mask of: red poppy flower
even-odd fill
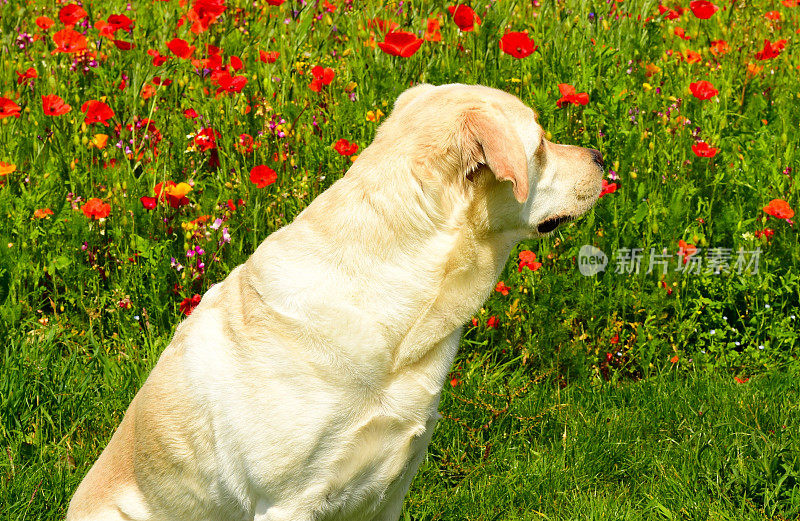
[[[219,16],[227,9],[224,0],[195,0],[194,4],[187,14],[188,19],[193,22],[191,31],[196,34],[206,31],[211,24],[215,23]]]
[[[764,41],[764,46],[762,50],[756,53],[755,57],[759,60],[766,60],[774,58],[778,56],[782,51],[785,47],[787,41],[782,39],[772,43],[766,38]]]
[[[135,44],[121,40],[113,40],[114,45],[120,50],[125,51],[132,50],[135,46]]]
[[[391,31],[385,35],[384,42],[379,42],[378,45],[385,53],[396,56],[405,57],[410,57],[418,50],[424,41],[411,32],[399,31]]]
[[[277,51],[269,51],[269,52],[261,50],[259,53],[259,58],[261,62],[268,63],[273,63],[277,60],[281,53]]]
[[[615,192],[618,188],[618,183],[609,183],[606,179],[602,179],[601,192],[598,198],[602,198],[604,196]]]
[[[500,39],[499,43],[500,49],[505,53],[517,58],[523,58],[532,54],[537,48],[533,40],[524,32],[508,32]]]
[[[253,147],[254,141],[253,137],[248,134],[244,133],[239,135],[239,139],[237,144],[237,148],[240,152],[245,153],[249,153],[253,151]]]
[[[113,14],[108,17],[108,23],[112,28],[113,31],[122,30],[129,33],[132,29],[133,20],[128,17],[124,15],[117,15]]]
[[[173,208],[178,208],[190,204],[190,200],[184,195],[187,193],[185,188],[180,187],[188,187],[188,183],[180,183],[176,184],[172,182],[173,187],[169,187],[165,189],[167,203]],[[172,188],[173,192],[169,189]]]
[[[48,116],[59,116],[71,111],[71,106],[65,103],[64,100],[57,95],[41,95],[44,114]]]
[[[0,97],[0,119],[12,116],[19,118],[20,116],[20,106],[10,99],[6,97]]]
[[[527,250],[522,250],[519,254],[518,272],[522,272],[523,268],[527,268],[534,272],[538,270],[542,265],[541,263],[536,261],[536,254],[531,251]]]
[[[781,19],[781,13],[778,11],[767,11],[764,16],[768,19],[771,20],[776,21]]]
[[[211,127],[207,127],[200,130],[195,136],[193,140],[194,144],[203,152],[216,149],[216,139],[222,135]]]
[[[565,104],[586,105],[589,101],[588,93],[577,93],[575,87],[568,84],[559,84],[558,87],[562,97],[557,102],[557,107],[561,107]]]
[[[739,378],[741,377],[736,376],[735,378],[734,376],[734,381],[739,384],[743,384],[748,382],[749,381],[749,377]]]
[[[782,0],[782,4],[788,8],[790,8],[800,6],[800,0]]]
[[[685,54],[685,59],[688,64],[692,64],[697,63],[702,61],[702,57],[698,52],[691,50],[686,49]]]
[[[183,111],[183,114],[185,118],[190,119],[197,118],[199,115],[194,109],[190,108]]]
[[[188,183],[181,183],[179,189],[177,183],[171,180],[158,183],[154,186],[155,197],[156,201],[167,201],[172,208],[179,208],[190,202],[186,196],[192,189]],[[149,205],[153,204],[151,198],[139,198],[145,208],[150,209]]]
[[[158,183],[154,189],[155,194],[156,192],[156,197],[148,196],[144,196],[140,198],[140,200],[144,208],[148,210],[152,210],[156,208],[159,201],[163,201],[166,197],[166,193],[162,193],[162,185],[165,183]],[[174,185],[175,183],[171,181],[166,182]]]
[[[212,74],[212,80],[220,86],[217,91],[217,95],[221,92],[238,93],[244,88],[248,81],[245,76],[232,76],[228,71],[217,71],[217,73]]]
[[[53,34],[53,40],[57,47],[53,52],[70,53],[76,53],[84,51],[87,49],[87,44],[86,37],[82,34],[71,29],[63,29]]]
[[[764,237],[768,239],[768,241],[772,237],[773,237],[775,233],[773,229],[766,227],[768,228],[766,228],[762,230],[756,230],[754,233],[755,237],[758,238]]]
[[[683,240],[679,240],[678,243],[679,248],[677,254],[682,260],[683,264],[686,264],[688,262],[688,258],[695,254],[698,251],[696,246],[692,244],[687,243]]]
[[[719,8],[708,0],[694,0],[689,3],[690,8],[695,16],[700,19],[709,19]]]
[[[156,208],[158,199],[155,197],[144,196],[139,199],[146,210],[151,210]]]
[[[95,123],[101,123],[107,127],[108,125],[107,121],[115,115],[114,111],[106,104],[100,101],[95,100],[91,100],[84,103],[81,108],[81,112],[86,114],[84,122],[88,125]]]
[[[131,32],[133,21],[125,15],[110,15],[107,22],[101,19],[95,22],[95,28],[99,31],[101,35],[113,40],[117,31]]]
[[[41,29],[46,31],[54,25],[54,21],[50,18],[46,16],[40,16],[35,20],[36,25]]]
[[[677,36],[682,39],[687,40],[691,40],[691,37],[685,34],[685,30],[681,27],[675,27],[673,33]]]
[[[237,93],[241,91],[247,83],[248,81],[246,76],[241,75],[237,76],[232,76],[230,83],[226,82],[221,82],[220,85],[223,88],[228,92],[233,92]]]
[[[157,67],[163,65],[167,61],[168,57],[160,54],[157,50],[151,49],[146,52],[149,56],[153,57],[152,65]]]
[[[169,179],[168,181],[156,184],[154,188],[157,200],[162,201],[166,201],[172,208],[179,208],[190,203],[190,200],[185,196],[192,191],[192,186],[185,182],[177,183]],[[147,208],[151,202],[149,198],[141,198],[142,204]]]
[[[285,1],[286,0],[266,0],[267,4],[274,6],[278,6],[282,5]]]
[[[18,85],[29,82],[34,79],[38,77],[38,72],[32,66],[23,72],[16,72],[18,76],[17,81]]]
[[[700,141],[692,146],[692,151],[699,157],[712,158],[718,153],[719,149],[709,146],[706,142]]]
[[[493,328],[495,329],[499,327],[499,319],[495,316],[490,316],[487,321],[487,325],[489,328]]]
[[[312,68],[311,72],[314,77],[308,88],[315,92],[320,92],[324,85],[329,85],[333,80],[335,76],[335,71],[330,68],[324,68],[318,65]]]
[[[192,60],[196,67],[200,67],[209,69],[219,73],[219,72],[226,71],[227,67],[224,67],[223,60],[222,56],[218,53],[211,52],[211,46],[209,46],[209,57],[204,60]]]
[[[658,9],[660,14],[665,15],[666,20],[672,20],[680,18],[680,13],[673,9],[668,8],[663,5],[659,5]]]
[[[717,56],[721,56],[729,52],[729,46],[726,40],[715,40],[711,42],[710,50],[713,55]]]
[[[763,207],[763,211],[776,218],[783,219],[791,219],[794,215],[794,211],[787,202],[781,199],[773,199],[767,206]]]
[[[177,56],[182,59],[189,59],[195,50],[195,46],[190,46],[185,40],[178,38],[174,38],[167,43],[167,46],[170,51]]]
[[[91,198],[83,205],[81,209],[85,216],[96,220],[107,217],[110,213],[110,205],[101,201],[99,198]]]
[[[180,311],[185,315],[189,316],[199,304],[201,302],[202,296],[198,294],[196,294],[191,297],[184,298],[179,306]]]
[[[719,92],[714,86],[713,84],[704,80],[700,80],[702,81],[691,83],[690,86],[690,90],[693,95],[697,98],[701,100],[707,100],[716,96]]]
[[[0,161],[0,177],[5,176],[16,171],[16,165],[13,164]]]
[[[423,37],[424,40],[437,42],[442,40],[442,36],[440,30],[440,20],[437,18],[429,18],[427,21],[427,26],[426,31]]]
[[[113,40],[115,31],[113,26],[104,20],[100,19],[95,22],[94,28],[99,31],[99,35]]]
[[[356,153],[359,147],[357,143],[352,143],[345,139],[340,139],[334,144],[334,149],[341,155],[346,156],[350,156]]]
[[[241,59],[237,56],[231,56],[229,62],[230,60],[230,66],[234,71],[238,71],[244,68],[244,64]]]
[[[156,91],[156,87],[152,85],[148,83],[149,84],[146,84],[142,87],[140,95],[142,99],[148,99],[155,95]]]
[[[499,281],[496,286],[494,290],[505,296],[507,296],[511,288],[505,285],[504,281]]]
[[[455,23],[462,32],[469,32],[474,30],[474,25],[481,25],[481,19],[470,6],[462,4],[454,6],[449,6],[448,10],[452,16]]]
[[[71,4],[61,8],[58,15],[59,19],[66,27],[71,28],[78,22],[87,16],[87,12],[81,7],[76,4]]]
[[[276,182],[277,178],[277,175],[275,171],[265,165],[259,165],[252,168],[250,172],[250,181],[255,184],[259,188],[263,188]]]

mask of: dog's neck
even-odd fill
[[[487,184],[486,179],[493,179],[493,173],[483,177],[468,190],[484,192],[477,198],[474,193],[468,194],[460,201],[438,202],[439,207],[447,206],[447,224],[438,227],[428,237],[438,241],[439,233],[451,238],[449,251],[439,259],[438,277],[424,309],[395,349],[394,365],[396,370],[411,366],[434,354],[433,350],[453,331],[460,331],[463,324],[478,312],[491,293],[512,249],[525,235],[521,229],[499,225],[498,220],[492,217],[489,202],[492,195],[485,192],[498,189],[497,183]],[[446,194],[451,195],[460,190],[448,190]]]

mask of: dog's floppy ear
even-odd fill
[[[466,170],[470,172],[480,164],[486,165],[495,175],[499,181],[512,181],[515,198],[521,203],[527,200],[529,191],[527,169],[528,171],[527,159],[522,141],[517,133],[500,110],[487,104],[486,106],[468,109],[465,113],[465,127],[463,149]]]

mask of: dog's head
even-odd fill
[[[587,211],[599,196],[603,171],[602,155],[596,150],[548,142],[535,113],[515,96],[493,88],[456,84],[437,86],[422,84],[407,90],[397,99],[391,115],[379,131],[376,142],[385,136],[401,143],[406,154],[411,154],[412,168],[423,187],[435,190],[437,185],[447,187],[445,191],[470,201],[470,218],[489,231],[519,230],[526,236],[542,236],[556,229],[559,224],[573,220]]]

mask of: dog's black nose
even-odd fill
[[[591,149],[592,160],[602,168],[604,168],[604,162],[602,153],[600,151],[593,149]]]

